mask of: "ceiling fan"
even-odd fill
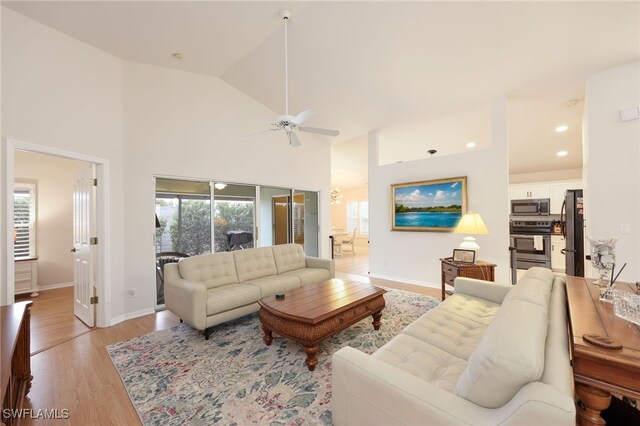
[[[289,114],[288,85],[288,44],[287,23],[290,16],[290,11],[284,9],[280,11],[280,16],[284,21],[284,32],[285,40],[284,44],[285,50],[285,115],[278,115],[273,123],[270,124],[276,128],[266,130],[260,133],[271,131],[283,130],[291,146],[296,147],[302,145],[294,130],[305,132],[318,134],[335,137],[339,135],[339,131],[335,130],[311,127],[305,127],[300,125],[317,115],[309,109],[305,110],[294,116]]]

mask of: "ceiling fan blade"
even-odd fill
[[[329,136],[333,136],[334,137],[339,135],[339,131],[337,130],[326,129],[310,127],[298,127],[299,130],[304,132],[313,133]]]
[[[301,143],[299,139],[295,133],[293,132],[288,132],[287,135],[288,138],[291,146],[293,147],[297,147],[301,146]]]
[[[316,116],[316,115],[317,114],[310,110],[304,110],[293,118],[292,120],[291,118],[291,122],[297,125],[298,125]]]

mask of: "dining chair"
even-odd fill
[[[356,226],[354,229],[353,233],[351,234],[350,238],[342,240],[342,244],[343,246],[350,245],[351,247],[351,251],[354,255],[355,253],[355,248],[354,244],[355,240],[355,235],[356,237],[358,227]]]

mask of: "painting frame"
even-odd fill
[[[459,176],[457,177],[393,184],[391,186],[391,231],[445,232],[453,232],[460,218],[467,213],[467,176]]]
[[[471,264],[475,264],[475,258],[476,254],[475,250],[463,249],[454,249],[452,257],[453,262],[460,263]]]

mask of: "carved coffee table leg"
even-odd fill
[[[272,342],[272,331],[267,327],[263,324],[262,323],[262,327],[264,334],[263,339],[267,346],[270,346]]]
[[[305,345],[304,348],[305,353],[307,354],[306,363],[308,367],[309,371],[314,371],[316,365],[318,361],[317,360],[316,355],[318,351],[318,346],[317,344],[314,344],[310,345]]]
[[[379,311],[373,314],[372,313],[374,330],[379,330],[381,325],[381,320],[380,322],[382,315],[382,311]]]
[[[584,408],[580,407],[577,419],[579,425],[588,426],[601,426],[606,424],[599,413],[609,407],[611,400],[611,396],[609,392],[587,385],[579,383],[576,383],[576,392],[580,400],[584,404]]]

